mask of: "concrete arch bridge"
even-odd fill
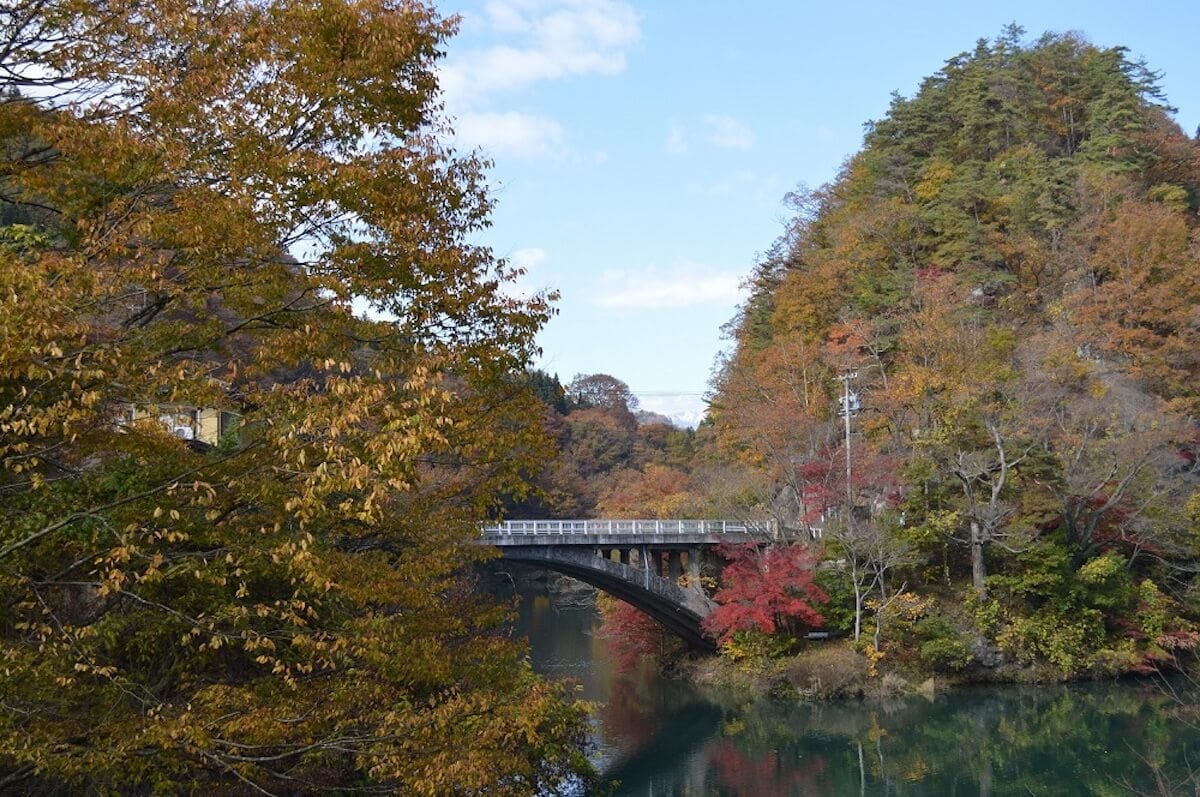
[[[499,548],[503,559],[552,570],[574,577],[633,605],[682,638],[693,649],[714,651],[716,643],[701,631],[701,622],[715,606],[699,587],[700,566],[708,550],[723,542],[767,541],[775,536],[774,524],[767,522],[720,520],[513,520],[484,526],[481,543]]]

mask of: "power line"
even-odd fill
[[[647,397],[703,397],[709,395],[708,391],[699,392],[685,391],[646,391],[631,389],[632,393],[638,396]]]

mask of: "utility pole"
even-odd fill
[[[849,387],[850,380],[855,379],[859,376],[856,371],[847,371],[837,378],[843,383],[842,412],[844,419],[845,448],[846,456],[846,488],[848,512],[853,512],[852,464],[851,445],[851,395]]]

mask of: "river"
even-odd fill
[[[1066,686],[977,688],[885,701],[836,701],[812,704],[718,694],[657,677],[652,672],[616,673],[596,630],[600,622],[594,608],[553,608],[545,595],[522,598],[518,630],[530,638],[534,668],[545,675],[580,682],[584,699],[602,704],[595,714],[594,760],[620,797],[791,797],[797,795],[1039,795],[1200,794],[1200,785],[1186,774],[1200,769],[1200,731],[1173,718],[1173,703],[1151,684],[1106,682]]]

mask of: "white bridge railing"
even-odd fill
[[[483,536],[560,535],[646,535],[665,536],[695,534],[720,535],[773,534],[774,524],[768,521],[720,520],[634,520],[584,519],[578,520],[511,520],[498,523],[485,524],[482,530]]]

